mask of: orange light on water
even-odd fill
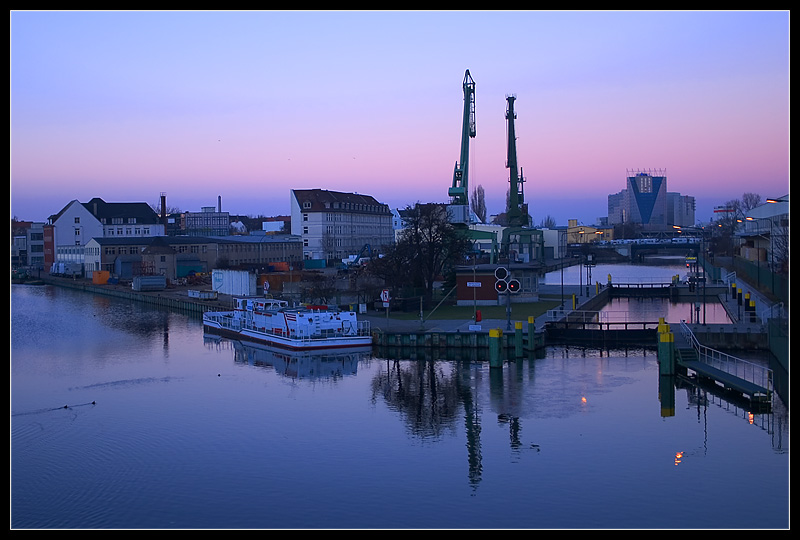
[[[679,465],[681,463],[684,452],[676,452],[675,459],[675,466]]]

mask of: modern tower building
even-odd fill
[[[608,221],[610,225],[633,223],[641,225],[644,232],[669,231],[673,225],[684,226],[694,226],[695,197],[667,192],[667,178],[665,169],[651,169],[641,170],[627,170],[626,181],[626,188],[618,193],[608,196]]]

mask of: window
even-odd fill
[[[75,217],[74,219],[74,223],[77,224],[81,223],[80,222],[80,217]]]

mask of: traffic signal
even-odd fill
[[[497,267],[495,271],[496,282],[495,285],[495,289],[497,293],[503,293],[507,292],[512,293],[516,293],[520,291],[521,285],[519,281],[511,277],[511,274],[506,267]]]

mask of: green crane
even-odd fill
[[[507,96],[507,110],[506,114],[507,124],[507,162],[506,167],[510,169],[509,186],[509,194],[507,214],[508,224],[509,227],[520,227],[529,226],[529,219],[527,205],[524,201],[524,193],[523,186],[524,180],[521,167],[518,172],[517,164],[516,139],[514,121],[516,117],[514,110],[514,106],[515,96]]]
[[[523,185],[525,181],[521,168],[518,169],[516,146],[516,138],[514,122],[516,118],[514,107],[515,96],[507,96],[507,160],[506,167],[510,169],[508,206],[507,211],[507,225],[504,229],[500,248],[501,256],[518,261],[533,262],[543,260],[543,231],[531,228],[528,206],[524,199]]]
[[[448,194],[451,198],[451,205],[464,207],[464,217],[468,217],[468,207],[469,203],[468,182],[469,148],[470,139],[475,137],[476,133],[475,118],[475,83],[470,74],[469,70],[466,70],[462,85],[464,97],[460,161],[455,163],[452,187],[448,190]]]

